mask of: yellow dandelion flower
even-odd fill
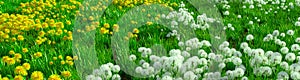
[[[46,33],[44,31],[40,31],[39,34],[40,37],[43,37]]]
[[[11,55],[15,54],[14,50],[10,50],[9,53]]]
[[[69,61],[73,60],[73,58],[69,56],[66,56],[66,60],[70,60]]]
[[[53,61],[50,61],[49,64],[52,65],[54,64]]]
[[[28,75],[27,71],[25,70],[21,72],[21,75],[26,76]]]
[[[137,36],[139,35],[135,34],[131,37],[139,37]]]
[[[57,22],[56,25],[56,27],[60,28],[64,28],[64,24],[61,22]]]
[[[134,28],[133,31],[133,33],[139,33],[139,30],[136,28]]]
[[[93,16],[89,16],[89,20],[92,21],[94,20],[94,17]]]
[[[7,77],[3,77],[2,80],[9,80],[9,78]]]
[[[43,73],[39,71],[34,71],[31,75],[31,79],[34,80],[43,80],[44,78],[43,77]]]
[[[52,74],[48,79],[49,80],[61,80],[60,76],[56,74]]]
[[[36,44],[40,45],[40,44],[44,43],[40,40],[36,40],[36,42],[35,40]]]
[[[14,77],[14,80],[23,80],[23,76],[19,75],[18,75]]]
[[[104,26],[106,28],[110,28],[110,25],[107,23],[105,23]]]
[[[22,48],[22,52],[25,53],[29,52],[28,51],[28,49],[26,48]]]
[[[8,39],[10,37],[8,33],[7,35],[6,33],[2,36],[4,39]]]
[[[33,55],[37,58],[42,57],[42,53],[41,52],[37,52]]]
[[[100,27],[100,33],[105,34],[106,34],[110,31],[102,27],[101,29]]]
[[[72,61],[67,61],[65,62],[71,66],[75,65],[74,64],[74,62]]]
[[[64,65],[65,63],[65,61],[61,61],[61,64]]]
[[[12,58],[7,58],[6,62],[7,62],[8,65],[12,65],[15,64],[16,61]]]
[[[62,55],[59,55],[58,57],[59,59],[63,59]]]
[[[71,25],[71,21],[67,20],[69,21],[66,21],[66,23],[67,25]]]
[[[117,32],[119,31],[119,25],[118,24],[114,24],[113,27],[114,31]]]
[[[24,63],[22,66],[27,70],[31,69],[30,68],[30,64],[28,63]]]
[[[53,57],[53,60],[57,60],[57,57]]]
[[[3,56],[2,59],[3,62],[7,62],[8,58],[11,58],[8,56]]]
[[[19,41],[23,41],[24,39],[25,38],[21,35],[18,35],[17,38]]]
[[[4,29],[5,34],[6,33],[10,33],[10,29]]]
[[[22,66],[18,66],[16,67],[14,72],[16,73],[14,74],[23,74],[25,70],[26,72],[26,69]]]
[[[154,24],[152,23],[154,22],[149,22],[149,21],[145,24],[150,25]]]
[[[42,27],[44,28],[48,28],[49,27],[48,23],[42,23]]]
[[[12,39],[11,37],[11,41],[14,42],[17,40],[14,36]]]
[[[70,71],[62,71],[61,74],[63,77],[68,77],[72,76]]]
[[[19,59],[15,59],[16,62],[20,63],[22,61]]]
[[[15,53],[17,54],[14,54],[14,58],[17,59],[23,58],[21,57],[23,56],[19,53]]]

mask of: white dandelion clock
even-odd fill
[[[272,34],[274,36],[279,36],[280,33],[279,30],[274,30]]]
[[[246,36],[246,40],[250,41],[254,39],[253,35],[251,34],[250,34]]]
[[[134,61],[138,58],[133,54],[129,56],[129,60],[132,61]]]
[[[135,72],[138,73],[142,73],[143,69],[142,67],[136,67]]]
[[[291,51],[299,51],[300,49],[300,48],[299,44],[293,44],[291,47]]]
[[[228,12],[230,11],[226,11],[222,14],[227,15],[231,14]]]
[[[241,65],[242,64],[242,60],[240,58],[236,57],[237,58],[234,58],[232,62],[236,65]]]
[[[242,80],[248,80],[248,77],[245,77],[245,76],[240,79]]]
[[[300,78],[300,73],[298,72],[291,72],[290,77],[292,78],[290,79],[299,80]]]
[[[287,47],[283,47],[280,49],[281,53],[286,54],[290,51],[289,50]]]
[[[297,23],[296,21],[294,25],[296,26],[300,26],[300,21],[297,21]]]
[[[288,29],[287,34],[291,36],[294,35],[294,31],[293,30],[289,30]]]
[[[297,43],[300,43],[300,37],[299,37],[295,39],[296,44]]]
[[[291,62],[292,62],[296,59],[296,55],[293,53],[288,53],[287,55],[286,53],[285,60]]]
[[[280,67],[286,70],[290,70],[288,69],[290,68],[288,63],[284,61],[280,63]]]
[[[285,37],[285,33],[281,33],[280,35],[281,37]]]
[[[183,77],[184,80],[196,80],[197,78],[197,76],[193,73],[195,72],[189,71],[185,73]]]
[[[249,23],[247,24],[253,25],[255,23],[253,21],[249,21]]]
[[[248,47],[248,43],[246,42],[242,42],[240,46],[240,48],[244,49],[244,48]]]
[[[120,70],[120,66],[119,65],[115,65],[112,67],[112,71],[116,73],[118,73]]]
[[[112,76],[112,80],[121,80],[121,76],[119,74],[115,74]]]
[[[244,70],[241,68],[236,68],[234,71],[236,75],[236,77],[240,77],[244,76]]]

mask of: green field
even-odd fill
[[[298,27],[300,27],[300,0],[187,0],[93,0],[0,0],[0,80],[106,80],[214,80],[300,80],[300,36]]]

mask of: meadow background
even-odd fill
[[[80,8],[84,8],[83,5],[87,5],[84,0],[1,0],[0,3],[0,64],[0,80],[73,80],[80,80],[81,75],[78,74],[74,62],[80,58],[73,54],[73,33],[83,33],[95,30],[95,48],[98,59],[98,63],[92,63],[102,65],[101,68],[108,66],[107,72],[95,71],[91,68],[88,75],[83,76],[84,79],[97,80],[102,79],[106,80],[110,79],[115,80],[151,80],[155,79],[170,80],[176,79],[181,80],[207,79],[214,78],[209,76],[219,76],[220,79],[248,80],[271,80],[280,79],[278,80],[300,79],[300,64],[298,63],[300,59],[299,53],[300,47],[299,45],[300,41],[299,33],[300,21],[300,0],[294,0],[215,0],[216,7],[222,18],[223,26],[219,26],[226,32],[226,41],[220,45],[221,52],[215,54],[210,46],[197,48],[199,51],[195,53],[200,59],[195,59],[205,63],[199,62],[195,68],[183,73],[163,70],[149,78],[138,78],[123,72],[115,62],[111,44],[111,37],[126,26],[120,26],[116,23],[126,12],[135,7],[141,5],[161,4],[162,6],[169,7],[171,11],[178,11],[182,8],[181,4],[184,3],[188,12],[193,12],[192,17],[196,20],[198,16],[206,12],[200,13],[188,1],[172,0],[114,0],[112,5],[106,6],[102,5],[109,0],[95,3],[95,7],[90,9],[101,12],[102,10],[105,14],[98,16],[86,16],[80,12]],[[156,44],[162,44],[166,53],[174,49],[180,49],[178,56],[184,56],[183,61],[188,64],[191,53],[183,54],[179,54],[189,50],[180,48],[180,41],[174,36],[166,37],[171,30],[162,25],[148,21],[142,27],[133,29],[125,39],[129,41],[130,56],[126,56],[138,63],[146,69],[152,66],[150,55],[145,53],[140,49],[146,50]],[[211,42],[211,36],[208,29],[195,29],[196,37],[199,42],[204,40]],[[215,58],[215,56],[221,56],[222,61],[218,67],[222,68],[219,73],[209,72],[208,68]],[[76,17],[82,17],[83,21],[91,21],[91,25],[87,25],[82,29],[73,30],[76,23]],[[150,13],[144,16],[160,19],[162,15],[151,15]],[[130,20],[131,24],[137,24],[138,21]],[[141,10],[143,13],[146,9]],[[169,56],[172,56],[171,51]]]

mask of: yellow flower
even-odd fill
[[[53,60],[57,60],[57,57],[53,57]]]
[[[2,37],[5,39],[8,39],[10,36],[9,35],[5,33]]]
[[[62,71],[61,74],[63,77],[68,77],[72,76],[70,72],[68,71]]]
[[[39,71],[34,71],[31,75],[31,79],[34,80],[43,80],[44,78],[43,77],[43,73]]]
[[[40,45],[40,44],[44,43],[40,40],[36,40],[36,44]]]
[[[71,21],[67,20],[69,21],[66,21],[66,23],[67,25],[71,25]]]
[[[28,51],[28,49],[26,48],[22,48],[22,52],[25,53],[29,52]]]
[[[40,37],[42,37],[46,34],[45,33],[44,31],[40,31],[39,34]]]
[[[114,24],[113,27],[114,31],[117,32],[119,31],[119,25],[118,24]]]
[[[154,22],[148,22],[145,24],[150,25],[154,24],[152,23]]]
[[[70,66],[74,65],[74,62],[73,61],[66,61],[68,65],[69,64]]]
[[[139,30],[136,28],[134,28],[133,31],[133,33],[139,33]]]
[[[66,56],[66,60],[70,61],[74,59],[73,58],[69,56]]]
[[[65,63],[65,61],[61,61],[61,64],[64,65]]]
[[[7,77],[3,77],[2,80],[9,80],[9,78]]]
[[[2,59],[3,62],[7,62],[8,58],[11,58],[8,56],[3,56]]]
[[[105,23],[104,26],[106,28],[110,28],[110,25],[107,23]]]
[[[25,38],[21,35],[18,35],[17,38],[19,41],[23,41],[24,39]]]
[[[62,55],[59,55],[58,57],[59,59],[63,59]]]
[[[30,68],[30,64],[28,63],[24,63],[22,66],[27,70],[31,69]]]
[[[53,61],[50,61],[49,64],[52,65],[54,64]]]
[[[94,17],[93,16],[89,16],[89,20],[92,21],[94,20]]]
[[[110,31],[102,27],[100,30],[100,31],[102,34],[106,34]]]
[[[10,50],[9,53],[11,55],[15,54],[14,50]]]
[[[42,53],[40,52],[38,52],[33,55],[37,58],[42,57]]]
[[[48,79],[49,80],[61,80],[60,76],[56,74],[52,74]]]
[[[8,58],[6,61],[8,65],[12,65],[15,64],[16,61],[12,58]]]
[[[10,33],[10,30],[8,29],[4,29],[5,34],[6,33]]]
[[[14,72],[16,73],[14,74],[18,74],[27,75],[27,73],[26,69],[22,66],[18,66],[16,67]]]
[[[14,42],[17,40],[14,36],[12,39],[11,37],[11,41]]]
[[[16,53],[14,56],[14,58],[18,59],[22,58],[22,55],[20,53]]]
[[[19,75],[18,75],[14,77],[14,80],[23,80],[23,76]]]

